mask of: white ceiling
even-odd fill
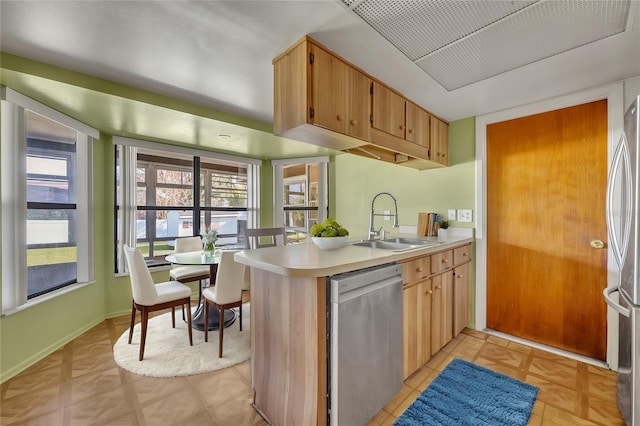
[[[492,112],[640,75],[640,15],[637,1],[630,1],[630,13],[623,32],[524,65],[454,90],[447,90],[367,24],[340,0],[307,1],[13,1],[1,0],[0,5],[0,48],[5,52],[91,75],[267,123],[272,123],[273,111],[272,59],[307,33],[326,46],[435,114],[449,121]],[[523,36],[525,29],[514,25],[504,37],[505,47],[511,39],[527,40],[530,45],[552,43],[533,34]],[[463,17],[450,13],[445,17],[429,16],[431,21],[464,26]],[[563,37],[571,37],[571,31],[558,31],[558,44],[564,44]],[[482,8],[502,3],[484,0],[474,6]],[[586,22],[584,28],[599,32],[598,26]],[[406,20],[396,16],[395,25],[402,28]],[[545,3],[568,3],[576,0],[550,0]],[[430,1],[431,5],[463,3]],[[347,1],[353,9],[360,1]],[[393,4],[389,1],[378,0],[380,4]],[[527,4],[514,0],[511,5]],[[502,46],[493,46],[499,53]]]

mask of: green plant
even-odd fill
[[[350,231],[340,226],[333,218],[329,218],[320,224],[315,224],[311,227],[310,232],[311,236],[316,237],[322,237],[326,238],[342,236],[348,236]]]
[[[441,229],[447,229],[450,225],[449,221],[442,219],[444,220],[440,220],[439,223]]]

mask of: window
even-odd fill
[[[275,160],[271,163],[274,165],[275,221],[275,226],[284,226],[287,230],[287,241],[293,243],[306,238],[310,228],[313,224],[323,221],[327,216],[327,168],[328,158],[324,157],[308,158],[284,160]]]
[[[98,132],[9,89],[2,88],[2,131],[3,249],[3,312],[8,313],[26,303],[78,283],[86,283],[93,280],[92,244],[91,214],[91,153],[90,136],[98,137]]]
[[[173,241],[178,237],[199,235],[201,229],[212,227],[218,231],[219,238],[215,245],[232,248],[238,246],[244,247],[242,231],[250,219],[253,224],[256,211],[254,189],[257,185],[258,160],[248,160],[218,154],[123,138],[115,138],[116,148],[116,248],[116,272],[125,272],[123,257],[119,249],[123,243],[140,248],[149,266],[166,265],[165,256],[173,251]]]

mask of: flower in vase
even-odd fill
[[[215,246],[215,242],[217,241],[218,237],[218,232],[212,228],[205,228],[201,233],[203,245],[205,251],[213,251]]]

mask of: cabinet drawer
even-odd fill
[[[431,255],[431,272],[434,274],[443,271],[452,267],[453,255],[453,251],[451,250],[446,251]]]
[[[453,249],[453,259],[454,265],[462,264],[471,260],[471,244],[461,247]]]
[[[430,261],[430,256],[426,256],[419,258],[403,263],[403,280],[404,284],[411,283],[423,279],[431,274]]]

